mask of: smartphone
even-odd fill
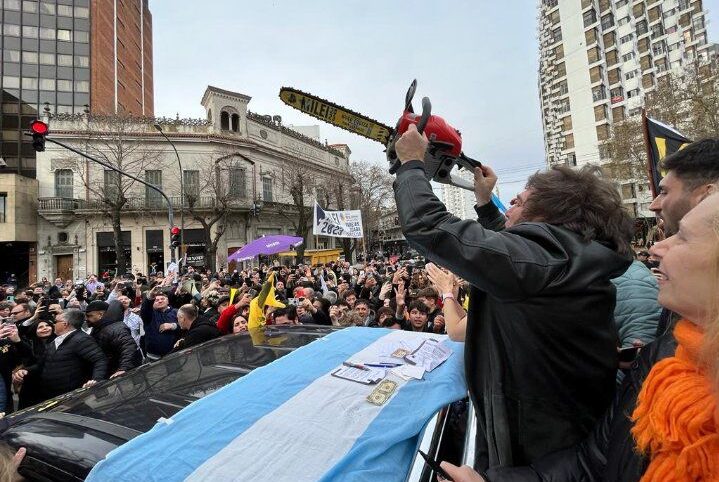
[[[438,461],[436,461],[420,450],[417,451],[422,457],[425,461],[428,466],[437,474],[444,478],[445,480],[450,481],[454,481],[441,467]]]
[[[640,347],[632,346],[634,347],[630,347],[619,349],[619,361],[628,363],[634,361],[639,351]]]

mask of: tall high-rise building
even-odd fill
[[[709,59],[717,50],[708,42],[702,0],[541,0],[539,21],[540,55],[539,84],[546,156],[548,165],[563,164],[574,166],[605,161],[608,157],[601,144],[609,138],[612,123],[640,114],[645,94],[654,89],[660,77],[698,59]],[[651,196],[645,183],[632,183],[622,187],[624,200],[635,205],[635,214],[645,213]]]
[[[461,219],[476,219],[476,214],[474,210],[475,200],[473,192],[447,184],[441,184],[441,199],[448,211]],[[474,182],[474,177],[471,171],[465,169],[452,173],[465,181]]]
[[[6,260],[5,269],[26,281],[29,273],[36,273],[33,262],[36,240],[37,208],[36,157],[29,137],[24,134],[32,120],[42,116],[45,111],[56,113],[82,113],[87,109],[96,114],[125,113],[135,115],[153,115],[152,22],[147,0],[1,0],[0,11],[1,37],[0,89],[2,93],[0,115],[0,258]],[[0,283],[7,273],[0,272]]]

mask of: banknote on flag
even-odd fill
[[[148,432],[117,448],[96,465],[86,481],[240,481],[269,480],[277,482],[353,480],[404,481],[415,456],[423,429],[438,410],[452,402],[466,397],[463,362],[463,344],[449,341],[446,336],[376,328],[351,327],[334,332],[244,376],[210,395],[191,404],[166,421],[159,422]],[[419,380],[396,377],[388,370],[381,395],[367,400],[378,386],[356,383],[330,375],[347,360],[367,360],[385,353],[394,346],[417,345],[430,338],[439,340],[453,352],[447,361]]]

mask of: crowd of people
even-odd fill
[[[90,386],[101,380],[120,376],[143,363],[157,360],[168,354],[221,336],[248,331],[252,301],[259,298],[265,301],[260,309],[261,326],[305,324],[376,327],[439,333],[445,333],[445,316],[442,309],[442,297],[453,296],[463,302],[467,297],[461,280],[454,278],[448,289],[433,276],[433,265],[427,266],[419,259],[391,262],[383,258],[357,264],[340,261],[315,266],[269,263],[242,270],[212,272],[188,267],[181,273],[156,271],[149,275],[137,273],[112,278],[106,273],[80,280],[44,279],[24,289],[6,283],[0,289],[0,312],[0,373],[3,378],[0,412],[8,413],[14,410],[13,392],[18,395],[18,408],[24,408],[77,388]]]
[[[214,273],[190,267],[179,273],[128,274],[115,278],[91,276],[83,280],[43,280],[25,289],[4,285],[0,306],[0,366],[3,412],[12,411],[15,392],[21,408],[103,379],[123,376],[128,370],[176,351],[222,336],[230,336],[263,326],[304,324],[398,329],[441,334],[465,343],[466,380],[477,420],[474,467],[441,464],[454,481],[616,480],[623,481],[719,480],[719,168],[719,139],[709,139],[693,143],[662,161],[665,174],[652,206],[667,237],[646,251],[631,245],[634,225],[613,185],[597,169],[556,167],[533,175],[503,215],[490,199],[498,177],[488,165],[475,169],[476,221],[454,218],[434,194],[423,169],[427,140],[411,127],[395,145],[401,166],[394,186],[398,213],[407,240],[424,257],[394,262],[382,258],[357,264],[340,261],[315,266],[266,263],[250,268]]]

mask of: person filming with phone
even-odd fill
[[[402,163],[393,186],[402,230],[410,245],[434,263],[453,272],[471,285],[470,302],[465,331],[449,325],[445,327],[455,340],[465,341],[465,374],[478,421],[474,466],[479,470],[531,463],[549,452],[567,447],[584,438],[613,399],[617,362],[617,336],[612,314],[615,303],[615,289],[609,280],[623,273],[630,264],[633,222],[623,209],[622,201],[613,185],[599,176],[598,169],[557,167],[530,176],[524,191],[515,197],[505,217],[490,200],[498,178],[488,165],[475,169],[475,192],[478,221],[461,220],[449,213],[434,193],[423,169],[428,140],[412,126],[396,143],[396,152]],[[446,304],[453,303],[453,293],[440,293]]]

